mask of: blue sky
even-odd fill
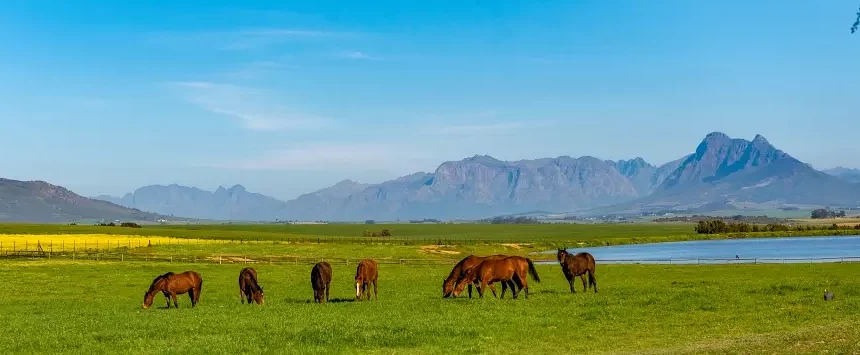
[[[143,185],[177,183],[209,189],[239,183],[251,190],[286,199],[349,178],[364,182],[378,182],[416,171],[432,171],[441,162],[484,153],[506,160],[566,155],[619,159],[640,156],[653,163],[663,163],[693,151],[704,135],[714,130],[750,140],[760,132],[776,146],[817,167],[860,166],[856,143],[860,124],[860,35],[849,34],[858,0],[810,1],[386,1],[364,2],[324,1],[148,1],[135,4],[101,1],[0,1],[0,177],[50,181],[86,195],[125,193]]]

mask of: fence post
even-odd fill
[[[222,260],[221,255],[219,255],[218,260],[219,265],[222,264]]]
[[[121,253],[121,262],[124,261],[124,254]]]

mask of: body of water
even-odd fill
[[[860,236],[838,236],[836,237],[795,237],[773,238],[735,239],[675,242],[625,245],[602,247],[567,249],[572,254],[585,251],[591,253],[599,263],[687,263],[699,264],[714,263],[783,263],[806,262],[834,262],[847,261],[860,262]]]

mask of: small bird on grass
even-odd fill
[[[834,296],[832,292],[828,291],[825,288],[824,300],[829,301],[834,299]]]

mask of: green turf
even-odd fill
[[[531,282],[532,296],[528,299],[440,299],[440,284],[450,266],[414,266],[380,265],[380,302],[352,302],[354,266],[334,265],[333,302],[326,305],[311,304],[310,265],[256,265],[268,302],[262,307],[239,304],[236,275],[244,265],[38,261],[6,261],[0,261],[0,278],[5,282],[0,304],[0,353],[452,353],[711,353],[860,352],[860,264],[791,265],[651,266],[598,265],[599,293],[570,294],[557,265],[538,265],[542,283]],[[154,276],[164,272],[190,270],[201,272],[204,281],[200,307],[190,310],[187,295],[180,298],[180,309],[140,309],[143,293]],[[825,302],[820,298],[825,287],[835,290],[836,301]],[[163,307],[163,297],[158,295],[155,305]]]

